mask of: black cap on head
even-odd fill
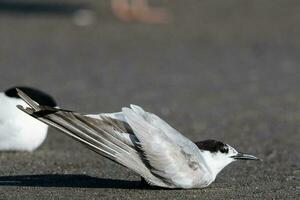
[[[219,141],[215,140],[207,140],[198,142],[195,143],[200,150],[204,150],[209,151],[213,153],[215,153],[219,151],[222,153],[228,153],[229,149],[228,151],[228,146],[225,144]]]
[[[49,95],[37,89],[34,89],[34,88],[19,86],[21,87],[13,87],[8,89],[4,92],[6,96],[16,98],[20,98],[17,93],[16,88],[18,88],[28,95],[28,96],[41,105],[45,105],[53,107],[57,106],[56,105],[56,103],[54,99]]]

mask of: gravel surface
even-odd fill
[[[0,199],[184,199],[299,199],[300,193],[300,132],[300,25],[300,2],[296,0],[237,1],[195,0],[184,1],[176,0],[153,1],[154,5],[162,5],[170,10],[174,15],[172,23],[164,25],[153,25],[120,22],[111,14],[108,1],[101,2],[89,0],[84,3],[94,10],[94,23],[88,26],[78,26],[78,16],[66,11],[56,12],[56,9],[40,12],[36,10],[20,9],[0,5],[0,90],[16,85],[24,85],[37,87],[52,94],[63,108],[89,113],[120,111],[121,107],[133,103],[159,115],[184,134],[195,141],[213,138],[228,143],[240,151],[247,152],[262,158],[264,162],[237,162],[225,168],[208,188],[191,190],[146,189],[139,184],[140,177],[128,170],[97,155],[71,139],[51,128],[45,142],[36,152],[0,152]],[[64,9],[68,10],[68,5],[74,5],[74,1],[65,1]]]

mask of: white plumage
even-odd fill
[[[45,124],[31,117],[19,110],[16,106],[19,105],[28,106],[23,100],[16,98],[6,96],[5,93],[0,93],[0,151],[32,151],[39,147],[43,142],[47,136],[47,132],[48,126]]]

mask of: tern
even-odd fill
[[[114,113],[90,114],[86,115],[72,111],[54,108],[49,106],[41,105],[34,101],[22,91],[18,90],[19,95],[30,107],[24,108],[21,104],[18,108],[35,118],[51,126],[56,128],[75,139],[84,144],[90,149],[103,156],[130,169],[140,175],[149,185],[168,188],[204,188],[211,184],[222,169],[230,163],[236,160],[258,160],[257,157],[239,152],[229,145],[215,140],[208,140],[194,143],[169,125],[155,114],[147,112],[140,107],[132,104],[130,108],[124,107],[121,112]]]
[[[0,151],[32,151],[39,147],[43,142],[46,138],[48,126],[47,125],[36,120],[17,109],[16,106],[19,105],[28,106],[17,94],[15,87],[12,87],[0,93]],[[41,104],[50,106],[55,107],[56,105],[55,100],[49,95],[39,90],[33,88],[27,87],[18,87],[24,91],[33,99]]]

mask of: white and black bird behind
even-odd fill
[[[0,93],[0,151],[32,151],[39,147],[43,142],[47,136],[47,132],[48,126],[45,124],[38,121],[27,115],[15,107],[18,105],[27,106],[27,105],[17,94],[16,87],[12,87],[3,92]],[[56,103],[54,99],[49,95],[39,90],[33,88],[27,87],[18,87],[28,94],[34,101],[40,104],[55,107]]]
[[[208,140],[194,143],[169,125],[157,116],[152,113],[147,112],[138,106],[132,104],[130,108],[124,107],[121,112],[115,113],[106,113],[95,115],[84,115],[76,112],[59,109],[44,105],[40,105],[33,101],[22,91],[18,90],[18,94],[30,107],[25,108],[21,106],[18,106],[21,110],[43,122],[58,129],[82,143],[99,154],[132,170],[141,176],[150,185],[169,188],[202,188],[207,186],[213,182],[220,171],[230,163],[238,159],[257,160],[254,156],[237,152],[236,150],[227,144],[214,140]]]

